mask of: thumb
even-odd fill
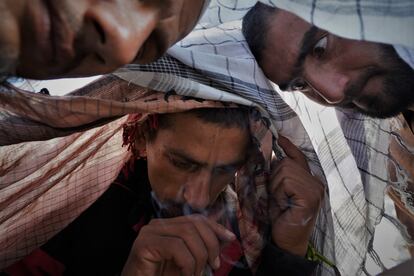
[[[279,135],[278,143],[282,148],[285,152],[287,156],[296,162],[302,167],[308,171],[310,171],[305,155],[288,139],[286,137]]]

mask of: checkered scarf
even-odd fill
[[[61,98],[33,95],[5,87],[0,94],[0,144],[9,146],[1,147],[0,188],[0,239],[2,265],[25,255],[70,222],[99,196],[114,178],[112,171],[130,157],[125,148],[119,149],[120,129],[125,122],[125,116],[113,121],[113,116],[158,109],[157,102],[134,102],[135,97],[129,93],[133,84],[169,94],[174,90],[186,97],[193,97],[257,107],[275,137],[280,133],[289,138],[306,154],[313,173],[321,178],[328,188],[312,239],[313,244],[319,252],[335,263],[344,275],[356,275],[367,274],[365,263],[368,252],[381,265],[372,247],[376,225],[384,214],[383,195],[389,177],[385,169],[388,163],[388,148],[390,136],[398,136],[389,120],[377,120],[343,110],[318,106],[299,94],[283,93],[277,86],[266,79],[251,55],[240,31],[240,19],[256,1],[219,0],[212,1],[204,17],[194,32],[172,49],[158,62],[145,66],[131,65],[117,72],[116,76],[128,82],[114,81],[114,77],[109,77],[86,90],[82,89],[68,97]],[[371,39],[367,34],[374,35],[383,42],[413,47],[411,35],[394,35],[410,31],[413,3],[409,1],[387,6],[389,24],[379,24],[374,18],[382,18],[385,7],[366,1],[277,1],[277,5],[297,13],[320,27],[337,34],[342,31],[332,21],[332,15],[343,22],[364,22],[349,37],[359,39],[358,32],[363,31],[365,39]],[[333,270],[325,266],[318,266],[317,275],[334,275]],[[59,168],[64,164],[72,173],[67,178]],[[185,110],[186,107],[173,107],[166,105],[165,110]],[[193,108],[202,103],[191,102]],[[381,32],[375,30],[375,26],[381,26]],[[262,1],[274,5],[274,1]],[[250,229],[247,223],[244,232]],[[25,141],[39,141],[18,144]],[[60,137],[44,142],[40,141]]]
[[[10,86],[4,87],[0,95],[3,104],[2,123],[20,129],[13,132],[15,136],[3,135],[1,141],[3,145],[10,144],[0,148],[2,159],[0,170],[0,233],[0,263],[2,267],[26,255],[45,242],[69,223],[98,198],[115,178],[126,161],[130,159],[135,139],[143,135],[135,125],[141,125],[148,117],[148,113],[172,113],[197,108],[222,108],[231,104],[178,95],[172,90],[167,94],[140,87],[113,76],[109,76],[75,92],[69,97],[55,97],[21,91]],[[258,112],[250,111],[250,130],[254,146],[243,169],[238,172],[234,186],[235,190],[226,189],[226,210],[236,216],[239,223],[243,250],[249,266],[254,270],[257,265],[258,258],[267,238],[265,234],[268,227],[266,182],[269,174],[272,143],[271,134]],[[45,140],[16,144],[11,144],[28,140]],[[62,115],[50,118],[51,114]],[[124,142],[131,147],[122,147]],[[48,126],[41,123],[47,121]],[[64,137],[47,140],[59,136]]]
[[[390,120],[373,119],[347,110],[323,107],[310,101],[300,93],[283,93],[278,87],[265,78],[260,68],[254,60],[240,31],[240,19],[256,1],[212,1],[208,11],[196,29],[187,37],[169,50],[167,56],[157,62],[147,66],[130,65],[117,72],[118,76],[131,82],[165,91],[176,86],[183,95],[202,95],[206,98],[227,101],[232,101],[257,106],[268,120],[275,136],[279,133],[290,138],[306,154],[314,174],[318,175],[328,186],[326,200],[318,217],[317,225],[312,238],[312,242],[319,252],[335,263],[344,275],[354,275],[369,274],[365,265],[367,254],[384,270],[385,266],[373,247],[375,228],[385,213],[384,206],[384,191],[390,179],[386,169],[390,160],[388,152],[391,137],[398,134]],[[353,13],[352,3],[319,2],[283,1],[262,1],[297,13],[305,18],[306,11],[313,15],[313,23],[334,33],[340,32],[340,26],[336,31],[332,21],[325,21],[337,11],[343,20],[359,23],[360,15]],[[354,10],[362,9],[368,13],[364,18],[364,28],[355,28],[371,34],[373,25],[367,23],[382,18],[368,2],[361,1]],[[393,28],[400,25],[401,20],[412,20],[412,15],[394,13],[393,8],[401,11],[399,7],[391,5],[390,9]],[[398,36],[400,40],[392,39],[382,33],[386,37],[383,42],[397,43],[410,46],[414,45],[404,35]],[[319,266],[316,274],[333,275],[333,270],[325,266]],[[401,226],[387,214],[386,218],[391,220],[401,232]],[[360,38],[356,31],[350,38]],[[235,94],[241,96],[243,100],[233,98]],[[405,7],[409,8],[411,4],[406,3]],[[363,39],[372,39],[368,35]]]

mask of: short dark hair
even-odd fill
[[[227,107],[225,108],[204,108],[194,109],[182,112],[182,114],[189,114],[194,115],[202,121],[202,122],[215,124],[222,127],[227,128],[238,128],[244,130],[249,129],[249,108],[242,107],[234,108]],[[155,115],[157,123],[156,122],[157,127],[149,127],[148,136],[149,141],[153,141],[155,139],[156,135],[158,129],[165,129],[171,126],[171,122],[169,118],[172,113],[167,113],[163,114],[159,114]]]
[[[265,48],[266,40],[269,26],[268,22],[270,17],[275,15],[278,10],[277,8],[271,7],[260,2],[257,2],[246,14],[243,19],[242,26],[242,32],[246,40],[253,55],[258,62],[260,62],[262,58],[262,53]]]

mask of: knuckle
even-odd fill
[[[170,241],[172,245],[172,247],[177,249],[180,250],[184,248],[185,247],[186,247],[184,240],[183,240],[180,238],[171,238]]]
[[[181,228],[183,229],[181,230],[183,235],[186,236],[192,236],[196,234],[197,232],[197,231],[196,227],[192,224],[188,224]]]

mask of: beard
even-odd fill
[[[393,117],[405,111],[414,105],[414,70],[399,57],[392,46],[388,45],[380,45],[381,49],[381,56],[387,69],[386,72],[381,72],[384,76],[382,90],[374,95],[363,95],[359,97],[357,96],[361,90],[361,86],[373,75],[377,72],[368,72],[354,85],[348,88],[345,93],[350,99],[344,102],[348,102],[339,106],[345,108],[350,108],[356,111],[371,117],[383,119]],[[361,103],[363,105],[356,105],[355,102]]]

